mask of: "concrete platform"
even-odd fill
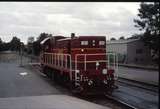
[[[158,71],[158,66],[152,65],[144,65],[130,64],[123,64],[119,63],[118,65],[123,67],[134,68],[142,69],[149,70],[153,70]]]
[[[4,98],[0,98],[0,109],[109,109],[111,108],[106,107],[96,104],[83,100],[79,99],[78,98],[65,95],[48,95],[46,96],[36,96],[22,97],[18,97]]]
[[[159,82],[159,73],[158,71],[150,70],[136,68],[132,68],[124,67],[120,66],[118,70],[118,73],[117,73],[119,77],[125,78],[128,79],[137,81],[146,83],[156,85],[158,86]]]

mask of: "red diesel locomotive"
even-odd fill
[[[42,47],[41,58],[41,65],[43,69],[43,72],[49,77],[64,84],[69,85],[71,89],[74,93],[86,94],[101,93],[110,93],[113,91],[114,87],[114,68],[110,67],[109,66],[108,56],[106,54],[106,40],[105,36],[82,36],[76,37],[74,33],[72,33],[70,38],[62,36],[56,36],[49,38],[44,39],[41,43]]]

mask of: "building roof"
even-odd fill
[[[124,44],[136,41],[140,40],[138,39],[128,39],[124,40],[118,40],[106,41],[107,44]]]

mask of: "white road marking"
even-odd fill
[[[18,73],[21,75],[24,76],[28,74],[27,72]]]

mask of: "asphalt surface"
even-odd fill
[[[83,100],[79,99],[78,98],[65,95],[49,95],[47,96],[37,96],[23,97],[2,98],[0,98],[0,109],[110,109],[112,108],[102,106],[100,105]]]
[[[12,61],[10,57],[5,55],[5,56],[10,59],[5,59],[4,55],[2,59],[2,55],[1,57],[0,68],[0,98],[3,97],[3,98],[7,97],[11,97],[28,96],[34,96],[43,95],[60,94],[64,94],[63,90],[59,90],[57,87],[53,87],[53,84],[49,82],[48,82],[47,78],[41,76],[37,74],[28,68],[24,67],[20,67],[19,65],[19,61],[17,61],[17,59],[16,55],[12,55]],[[23,63],[24,65],[24,60]]]

